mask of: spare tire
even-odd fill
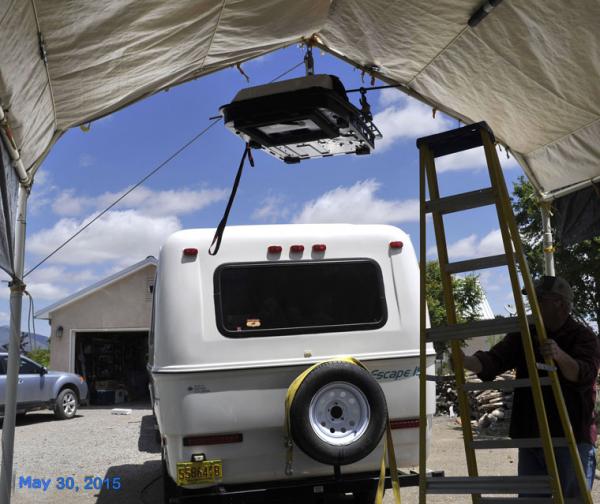
[[[343,465],[350,464],[362,459],[372,452],[381,439],[386,428],[387,412],[385,397],[378,383],[367,370],[357,365],[342,361],[328,361],[318,366],[307,375],[297,390],[290,408],[290,430],[293,440],[302,451],[318,462],[335,465]]]

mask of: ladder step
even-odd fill
[[[449,379],[455,379],[455,375],[426,375],[426,381],[430,381],[439,382],[445,381]]]
[[[545,504],[552,503],[555,501],[550,497],[521,497],[523,498],[516,497],[483,497],[479,499],[479,503],[484,504],[503,504],[508,503],[531,504]],[[569,500],[565,500],[565,502],[569,502]]]
[[[508,503],[531,504],[546,504],[556,502],[550,497],[481,497],[479,500],[480,504],[503,504]],[[577,499],[568,499],[564,499],[565,504],[576,504],[581,501]]]
[[[510,317],[508,318],[503,318],[480,320],[466,323],[447,326],[443,326],[426,329],[427,342],[459,340],[469,338],[487,336],[520,331],[519,317]]]
[[[497,449],[520,448],[538,448],[543,446],[540,438],[521,438],[517,439],[501,438],[493,438],[491,439],[481,439],[473,440],[472,445],[472,449]],[[567,440],[564,438],[552,438],[553,447],[563,447],[568,446]]]
[[[531,387],[531,380],[527,378],[523,379],[503,380],[490,381],[474,383],[470,382],[463,385],[463,390],[467,391],[482,390],[511,390],[522,387]],[[540,377],[540,384],[544,386],[547,385],[551,385],[551,381],[549,377]]]
[[[505,254],[498,255],[467,260],[450,263],[446,265],[446,271],[451,274],[463,272],[472,271],[488,268],[492,268],[507,265],[508,262]]]
[[[424,137],[417,139],[416,144],[419,149],[423,146],[428,146],[434,158],[482,146],[481,131],[484,128],[490,136],[492,143],[496,142],[492,131],[484,121],[445,132]]]
[[[495,196],[492,188],[486,188],[441,198],[436,200],[427,201],[425,204],[425,212],[438,212],[445,214],[490,205],[495,203]]]
[[[550,478],[546,476],[480,476],[478,477],[442,477],[427,479],[427,493],[432,494],[479,494],[486,493],[513,494],[526,492],[529,493],[544,493],[551,492],[550,487]]]

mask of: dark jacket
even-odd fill
[[[569,317],[563,326],[557,332],[548,332],[548,338],[555,340],[559,347],[579,363],[579,375],[576,383],[565,379],[559,369],[558,374],[565,402],[572,426],[576,441],[595,444],[597,435],[594,414],[596,391],[596,379],[600,365],[600,346],[597,336],[588,328]],[[516,369],[516,378],[528,378],[528,373],[523,351],[520,333],[511,333],[487,352],[480,351],[475,353],[481,362],[483,370],[478,376],[484,381],[492,380],[497,375],[510,369]],[[509,435],[513,438],[535,438],[540,436],[530,387],[515,388]],[[550,386],[542,386],[543,394],[550,430],[553,437],[564,437],[560,419]],[[536,362],[544,362],[539,352],[535,327],[531,327],[533,345],[536,356]],[[547,376],[546,371],[540,371],[539,376]]]

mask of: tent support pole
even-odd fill
[[[4,144],[8,151],[9,155],[13,161],[13,166],[19,177],[22,184],[29,185],[31,184],[31,180],[26,171],[19,153],[19,149],[15,142],[5,112],[0,105],[0,135],[2,140],[4,140]]]
[[[17,214],[15,230],[15,251],[14,255],[15,265],[15,276],[10,284],[11,293],[10,298],[10,337],[9,344],[4,418],[1,441],[2,445],[2,464],[0,470],[0,504],[10,504],[13,475],[13,459],[16,415],[17,385],[20,360],[20,347],[22,300],[25,287],[23,281],[26,226],[26,212],[29,189],[20,183],[18,192],[17,207]]]
[[[542,201],[540,205],[541,214],[542,218],[543,234],[544,271],[544,275],[549,276],[555,276],[554,253],[553,239],[550,216],[551,216],[550,207],[550,203]]]

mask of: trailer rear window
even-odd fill
[[[356,260],[307,262],[232,264],[221,266],[215,273],[215,303],[218,328],[223,335],[234,338],[306,333],[361,330],[378,328],[385,324],[387,316],[381,271],[378,264],[371,260]]]

